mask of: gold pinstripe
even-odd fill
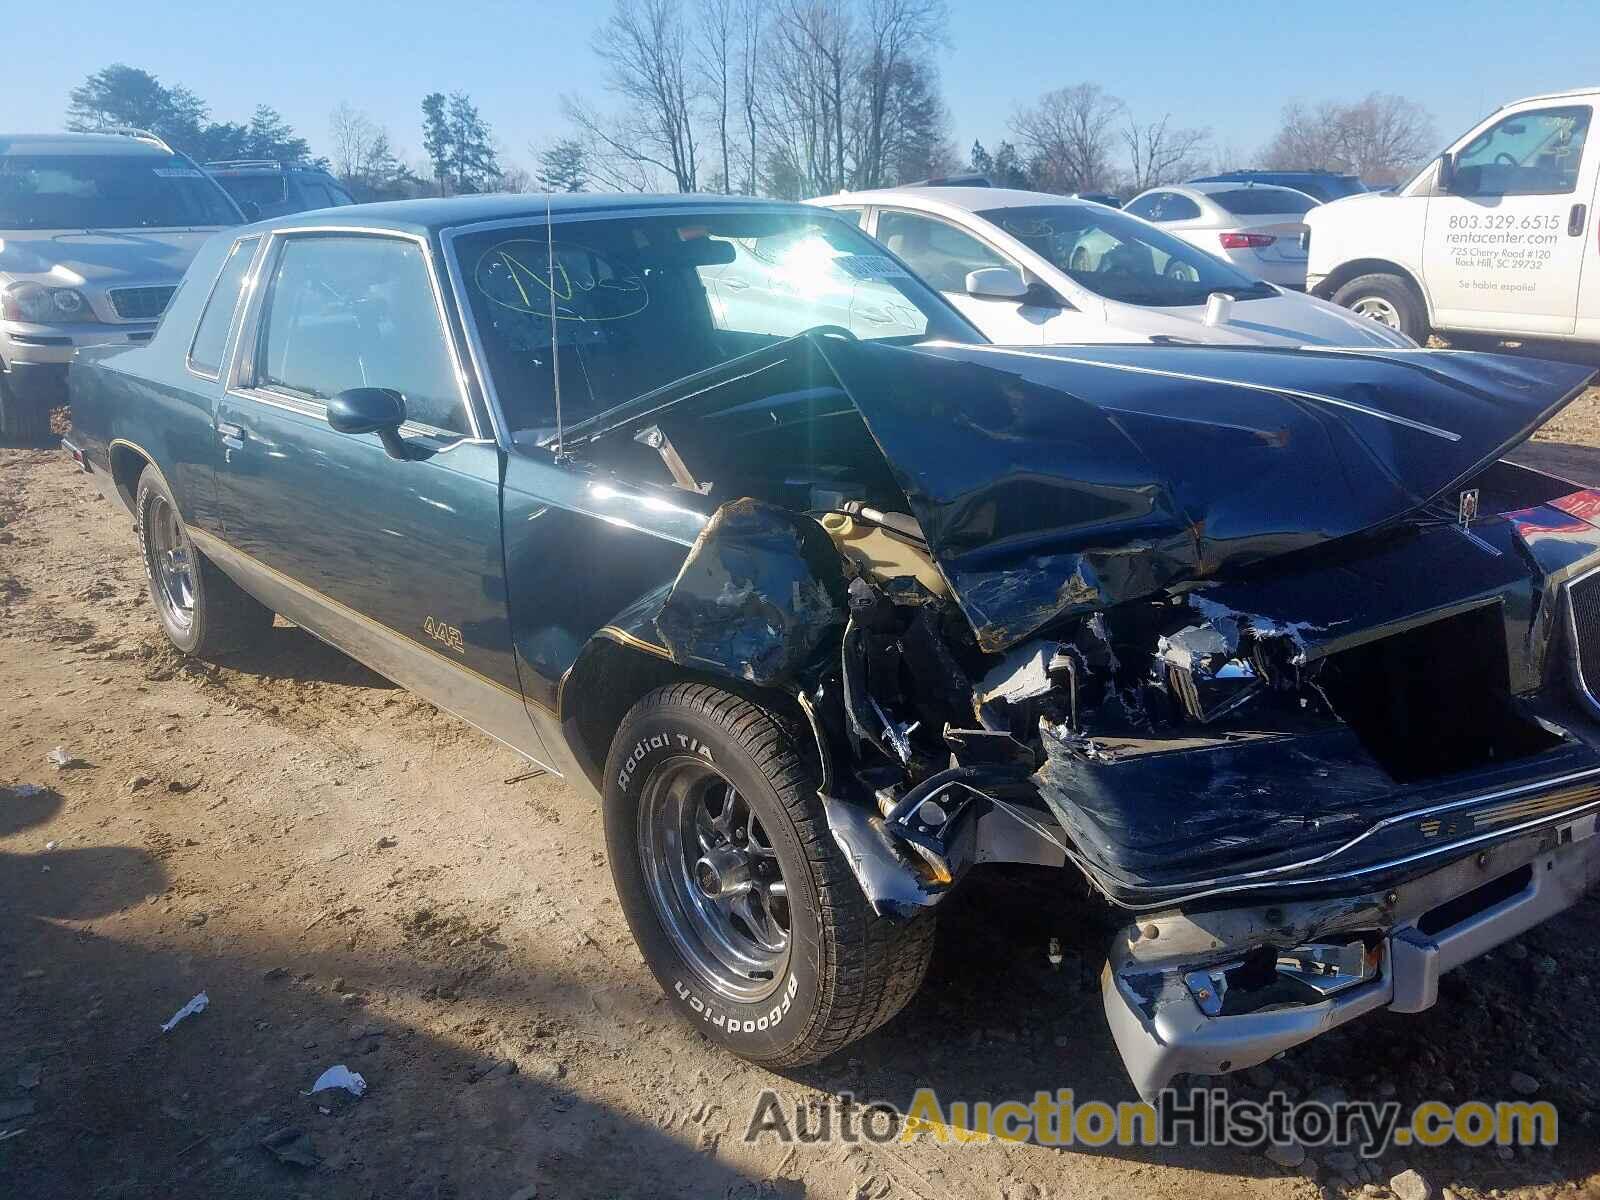
[[[336,610],[344,616],[378,634],[401,644],[405,649],[419,651],[460,673],[501,692],[520,703],[525,700],[553,717],[556,713],[545,705],[463,664],[440,653],[410,637],[368,617],[337,600],[298,581],[216,536],[199,529],[188,528],[188,534],[203,548],[208,542],[222,551],[242,558],[289,589]]]

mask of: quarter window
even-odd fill
[[[390,388],[403,394],[408,421],[455,433],[469,433],[469,424],[438,313],[422,249],[412,241],[376,236],[310,235],[288,239],[283,245],[264,303],[256,350],[254,383],[320,402],[356,386]]]
[[[1203,216],[1200,207],[1189,197],[1176,193],[1164,193],[1164,199],[1157,220],[1164,222],[1197,219]]]
[[[1138,198],[1127,205],[1124,211],[1142,219],[1150,221],[1159,221],[1163,201],[1167,193],[1157,192],[1147,194]]]
[[[981,269],[1009,265],[1005,259],[978,239],[941,221],[917,214],[884,210],[878,216],[877,237],[884,243],[930,285],[943,292],[965,292],[967,273]]]
[[[219,375],[233,318],[245,276],[260,239],[252,236],[235,242],[219,274],[201,316],[188,357],[188,365],[192,371],[215,378]]]
[[[1453,193],[1464,196],[1555,195],[1575,192],[1592,110],[1587,106],[1569,106],[1507,115],[1458,151]]]

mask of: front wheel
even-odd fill
[[[811,772],[782,721],[750,701],[701,683],[664,686],[642,699],[625,717],[609,752],[604,791],[605,832],[612,871],[622,908],[645,961],[677,1010],[707,1037],[749,1060],[778,1068],[817,1062],[878,1027],[900,1010],[921,985],[932,952],[934,921],[931,911],[899,923],[872,912],[830,832]]]
[[[135,519],[151,597],[163,630],[175,648],[185,654],[204,657],[248,647],[272,626],[273,614],[243,590],[196,550],[170,491],[155,469],[146,468],[139,478],[135,493]]]
[[[1332,297],[1334,302],[1355,312],[1402,332],[1420,345],[1426,344],[1429,332],[1426,309],[1421,297],[1408,281],[1395,274],[1375,273],[1357,277],[1340,287]]]

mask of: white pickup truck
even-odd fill
[[[1600,222],[1595,216],[1600,147],[1588,137],[1600,88],[1587,88],[1527,98],[1501,107],[1466,133],[1406,184],[1391,193],[1360,194],[1313,209],[1307,214],[1308,290],[1403,331],[1420,342],[1432,331],[1502,338],[1600,342]]]

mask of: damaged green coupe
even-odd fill
[[[1438,975],[1571,904],[1600,873],[1600,497],[1501,459],[1588,382],[1580,367],[1459,353],[1236,350],[1171,346],[992,348],[885,249],[826,211],[750,201],[577,197],[472,199],[351,208],[334,225],[285,219],[229,233],[201,254],[151,345],[74,366],[72,450],[134,512],[162,625],[185,652],[224,651],[283,615],[601,796],[617,893],[646,960],[679,1011],[732,1051],[772,1066],[816,1061],[890,1019],[922,981],[938,906],[977,863],[1059,866],[1129,916],[1103,976],[1107,1016],[1136,1086],[1153,1095],[1176,1073],[1238,1070],[1379,1006],[1414,1012],[1435,1002]]]

